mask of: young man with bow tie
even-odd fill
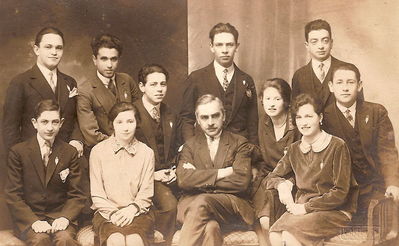
[[[162,233],[166,241],[166,245],[171,245],[175,228],[177,208],[177,200],[175,196],[177,193],[175,168],[177,151],[180,144],[178,131],[179,127],[179,119],[177,114],[166,104],[163,101],[167,91],[169,75],[166,69],[160,65],[156,64],[146,64],[140,70],[138,75],[139,87],[143,95],[141,99],[137,100],[134,104],[137,108],[141,119],[136,129],[136,138],[140,141],[148,145],[154,151],[155,157],[155,169],[154,196],[153,200],[155,207],[155,229]]]
[[[64,142],[57,136],[65,120],[60,115],[60,106],[52,100],[45,100],[38,103],[33,113],[32,124],[37,131],[36,135],[23,142],[17,144],[12,147],[8,156],[8,178],[6,186],[6,201],[16,226],[17,231],[21,239],[26,241],[27,245],[49,246],[54,245],[58,246],[65,245],[80,245],[74,238],[77,227],[77,218],[86,201],[82,188],[82,173],[78,161],[78,154],[75,148]]]

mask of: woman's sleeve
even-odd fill
[[[152,204],[152,198],[154,194],[154,167],[155,163],[154,152],[150,149],[148,152],[148,158],[145,158],[143,167],[144,169],[142,172],[141,181],[141,185],[138,192],[136,197],[134,203],[138,208],[139,209],[139,213],[143,213],[147,212]]]
[[[342,144],[337,146],[334,152],[333,160],[333,178],[334,186],[327,192],[320,196],[312,198],[305,205],[306,212],[332,210],[336,209],[344,203],[347,199],[349,192],[351,184],[351,162],[349,150],[346,144],[342,143]]]
[[[103,182],[103,175],[101,163],[101,150],[94,148],[91,152],[90,159],[90,182],[91,196],[93,204],[93,208],[97,210],[105,219],[109,220],[111,214],[115,211],[119,209],[111,203],[107,198],[107,195],[104,189]]]
[[[267,180],[266,184],[266,188],[269,189],[277,189],[277,187],[280,183],[285,181],[287,176],[288,177],[292,176],[293,172],[292,165],[290,159],[291,154],[292,156],[292,145],[288,148],[287,152],[277,164],[274,170],[267,176],[265,180]],[[293,180],[289,179],[293,184]]]

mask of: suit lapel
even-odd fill
[[[120,102],[131,102],[131,94],[130,89],[128,85],[128,82],[123,79],[123,77],[119,76],[116,72],[116,77],[117,96]]]
[[[224,162],[229,150],[230,146],[226,134],[223,132],[220,139],[218,149],[215,156],[214,163],[214,167],[217,168],[223,168],[224,166]]]
[[[345,132],[343,127],[339,119],[340,119],[339,113],[340,115],[341,113],[338,108],[335,104],[332,104],[331,107],[327,108],[324,113],[325,115],[326,113],[325,117],[333,120],[333,126],[331,127],[337,128],[338,132],[334,134],[341,134]]]
[[[209,87],[208,91],[216,96],[221,99],[222,97],[220,88],[221,86],[219,81],[216,75],[215,69],[213,63],[213,61],[207,68],[207,73],[209,74],[206,79],[205,77],[204,79],[208,80],[209,78],[209,82],[203,81],[209,85]]]
[[[136,101],[136,105],[139,111],[141,117],[141,121],[140,126],[143,136],[147,141],[147,142],[156,154],[157,156],[157,148],[156,144],[155,135],[153,134],[153,130],[151,126],[151,120],[153,120],[145,108],[143,104],[142,99],[140,99]]]
[[[62,111],[65,107],[65,103],[66,104],[69,98],[69,91],[73,89],[64,78],[61,74],[60,76],[60,73],[57,69],[57,87],[58,99],[60,106],[60,107]],[[69,86],[69,90],[68,88]]]
[[[175,123],[172,118],[170,113],[169,113],[165,104],[161,103],[160,107],[161,115],[161,121],[163,133],[164,143],[164,147],[165,161],[167,161],[169,156],[169,152],[171,141],[172,130]]]
[[[42,99],[52,99],[56,101],[56,97],[47,81],[44,76],[36,65],[31,69],[32,73],[30,79],[31,77],[30,85],[41,95]]]
[[[109,89],[104,86],[101,80],[96,76],[91,81],[93,89],[93,93],[105,110],[108,113],[112,107],[116,102],[116,98],[115,97]]]
[[[45,169],[41,154],[39,145],[35,134],[35,137],[32,137],[29,144],[29,150],[31,158],[32,164],[33,165],[36,172],[40,179],[43,186],[45,186]]]
[[[243,98],[244,94],[246,94],[247,86],[249,85],[248,82],[244,80],[242,72],[238,69],[238,67],[234,65],[235,69],[233,77],[234,81],[234,94],[233,99],[232,112],[229,119],[228,118],[226,126],[228,124],[234,119]],[[245,81],[245,85],[244,86],[244,81]]]
[[[360,101],[357,102],[356,111],[356,115],[355,124],[357,124],[360,138],[362,145],[363,150],[365,150],[365,146],[369,145],[371,143],[372,139],[372,123],[373,121],[372,116],[373,116],[366,106]],[[364,151],[365,154],[368,151]]]
[[[214,168],[214,165],[211,159],[210,154],[210,153],[205,135],[204,136],[204,133],[198,135],[198,145],[197,145],[199,149],[198,150],[199,158],[205,167],[206,168]]]
[[[47,186],[56,169],[59,164],[60,152],[59,144],[56,139],[53,145],[52,152],[49,158],[49,161],[46,169],[45,182],[45,186]]]

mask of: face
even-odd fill
[[[357,80],[355,72],[348,70],[337,70],[334,74],[333,81],[329,83],[330,91],[333,92],[337,102],[344,106],[348,108],[352,106],[356,100],[358,94],[362,88],[362,81]]]
[[[233,64],[234,56],[239,47],[239,43],[236,43],[233,34],[229,33],[219,33],[214,36],[213,44],[212,42],[210,46],[211,51],[214,55],[214,59],[222,66],[228,68],[226,67],[230,67]]]
[[[37,119],[33,118],[32,123],[34,127],[37,131],[40,136],[45,140],[51,142],[53,142],[61,127],[64,119],[60,119],[60,115],[58,111],[45,111],[41,113],[41,114]]]
[[[37,62],[42,65],[51,70],[55,69],[58,65],[62,57],[63,53],[63,42],[62,37],[56,34],[50,33],[48,34],[43,35],[41,41],[38,46],[34,44],[34,53],[36,54],[37,58]]]
[[[119,59],[119,55],[118,51],[114,48],[107,48],[103,47],[98,50],[98,52],[97,56],[93,56],[93,60],[94,64],[97,68],[98,72],[102,75],[107,78],[112,78],[114,75],[118,65]]]
[[[322,116],[319,116],[314,110],[314,109],[313,105],[309,104],[305,104],[305,105],[299,107],[296,117],[296,122],[298,129],[303,136],[306,137],[313,137],[320,132],[320,123],[322,119]]]
[[[114,118],[113,125],[116,139],[120,140],[124,142],[130,142],[134,137],[135,132],[137,123],[136,120],[133,109],[129,111],[126,111],[119,113],[115,119]]]
[[[262,103],[266,114],[271,117],[277,117],[281,115],[286,111],[284,107],[284,101],[279,92],[276,88],[272,87],[269,87],[264,90],[263,95]]]
[[[212,101],[212,102],[198,106],[196,117],[197,117],[197,121],[201,128],[205,133],[207,135],[211,137],[213,137],[219,134],[222,129],[224,120],[225,120],[225,116],[218,102],[216,101]]]
[[[312,58],[313,59],[315,59],[319,61],[323,61],[327,59],[330,55],[331,50],[333,45],[333,41],[330,36],[327,30],[323,29],[319,29],[321,30],[314,30],[310,31],[308,37],[308,41],[304,43],[308,51]]]
[[[146,82],[147,81],[145,85],[141,82],[139,84],[140,89],[144,94],[144,98],[153,105],[157,105],[162,102],[162,101],[166,94],[167,88],[167,83],[165,74],[157,72],[153,72],[155,73],[148,74],[146,78]]]

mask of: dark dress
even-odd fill
[[[270,229],[271,232],[277,232],[288,231],[300,242],[304,245],[317,245],[325,239],[339,234],[340,230],[350,222],[351,216],[356,210],[358,194],[358,186],[352,174],[350,157],[348,148],[343,140],[323,132],[317,141],[310,146],[302,140],[294,143],[290,146],[287,153],[280,161],[272,173],[267,183],[267,188],[276,188],[282,182],[286,180],[283,177],[290,173],[294,172],[297,190],[295,201],[298,204],[304,204],[307,213],[304,215],[296,215],[286,212]]]
[[[286,123],[283,137],[277,141],[275,136],[273,124],[270,117],[266,115],[259,120],[259,134],[260,149],[262,157],[262,161],[258,165],[259,172],[253,184],[254,192],[253,198],[252,198],[257,218],[265,216],[270,217],[270,225],[274,223],[285,211],[285,207],[279,200],[277,191],[274,189],[266,189],[265,184],[267,180],[267,175],[273,171],[279,161],[287,151],[289,145],[300,139],[300,133],[292,123],[289,112]]]

